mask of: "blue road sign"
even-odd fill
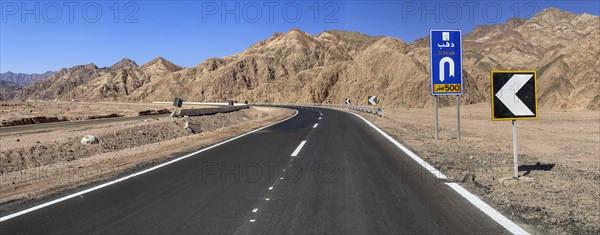
[[[430,30],[431,65],[431,95],[463,95],[462,63],[462,49],[461,30]]]

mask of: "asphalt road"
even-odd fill
[[[423,169],[403,152],[357,117],[340,111],[325,109],[297,108],[299,113],[291,119],[200,153],[188,158],[124,181],[5,221],[0,223],[0,234],[25,233],[130,233],[159,234],[187,233],[296,234],[300,233],[321,234],[380,234],[385,233],[438,234],[502,234],[508,232],[442,182]]]
[[[24,125],[4,127],[0,127],[0,135],[34,132],[55,130],[67,127],[71,128],[84,127],[86,126],[128,121],[143,120],[153,118],[167,117],[171,114],[163,114],[161,115],[139,116],[110,118],[94,119],[75,121],[56,122],[36,124],[28,125]]]

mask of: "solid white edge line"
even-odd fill
[[[510,232],[514,234],[530,234],[487,204],[479,199],[479,198],[472,194],[457,183],[445,183],[450,187],[466,199],[473,205],[479,209],[491,218]],[[359,115],[348,111],[340,110],[348,113],[353,114],[358,117],[364,121],[397,146],[403,151],[429,171],[436,176],[441,179],[446,179],[446,176],[423,160],[411,151],[409,150],[366,119]]]
[[[314,124],[313,128],[315,128],[319,125],[318,124],[319,123]]]
[[[293,152],[291,155],[292,157],[296,157],[301,150],[304,145],[306,142],[307,141],[302,141],[298,146]]]
[[[132,174],[126,176],[103,184],[75,193],[29,208],[6,216],[0,217],[0,222],[2,222],[22,215],[57,203],[97,190],[143,174],[168,165],[176,162],[190,157],[197,154],[216,147],[237,139],[245,136],[259,131],[269,127],[283,122],[288,120],[294,117],[299,113],[295,109],[295,113],[291,116],[282,120],[257,129],[251,131],[246,133],[226,140],[181,157],[172,160],[158,165],[142,171]]]
[[[346,112],[352,114],[353,114],[361,119],[374,129],[377,131],[391,142],[394,144],[404,152],[410,157],[431,173],[440,179],[447,179],[447,177],[428,163],[419,157],[407,148],[401,144],[393,138],[370,122],[361,116],[357,114],[350,112]]]
[[[448,186],[458,193],[483,212],[495,221],[506,229],[513,234],[530,234],[524,230],[503,215],[471,193],[458,184],[456,183],[446,183]]]

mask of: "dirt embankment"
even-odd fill
[[[440,141],[434,140],[434,111],[430,109],[386,109],[385,118],[359,113],[398,140],[402,142],[454,181],[460,182],[463,186],[515,221],[534,233],[551,234],[600,234],[600,204],[598,197],[600,189],[600,114],[596,111],[576,110],[562,111],[540,110],[539,120],[531,121],[518,121],[519,171],[521,178],[518,182],[510,178],[513,174],[512,147],[512,130],[510,121],[491,121],[489,104],[461,106],[461,122],[462,138],[459,142],[456,138],[456,106],[440,109]]]
[[[256,107],[229,113],[178,119],[150,117],[144,121],[113,123],[72,129],[66,128],[57,131],[37,133],[8,135],[0,137],[0,203],[6,203],[0,207],[0,212],[10,210],[15,206],[10,203],[24,203],[28,200],[55,193],[89,183],[111,178],[142,165],[164,161],[173,157],[177,153],[187,152],[204,147],[285,118],[291,115],[294,111],[285,109]],[[201,125],[202,133],[193,134],[185,130],[182,125],[186,120]],[[84,145],[79,142],[84,135],[93,135],[99,138],[99,144],[91,145]]]
[[[25,102],[9,101],[11,102],[0,102],[0,127],[23,125],[57,122],[94,119],[109,118],[129,116],[140,116],[164,114],[169,113],[172,108],[167,105],[161,104],[112,103],[99,103],[77,102],[63,102],[47,101]]]

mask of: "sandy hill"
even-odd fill
[[[160,57],[142,66],[117,66],[97,72],[93,69],[81,74],[88,77],[74,80],[70,74],[68,79],[56,79],[65,75],[64,71],[47,79],[53,81],[49,84],[41,82],[32,89],[26,89],[24,97],[44,98],[58,96],[64,98],[75,97],[82,100],[116,100],[141,101],[170,100],[175,97],[199,101],[219,100],[224,97],[255,102],[322,102],[329,99],[336,103],[347,97],[364,105],[368,95],[378,95],[383,105],[389,107],[426,107],[432,105],[429,89],[429,38],[425,37],[410,43],[391,37],[380,36],[374,37],[355,32],[334,30],[312,35],[296,29],[283,33],[277,33],[237,54],[221,58],[212,58],[190,68],[181,68]],[[463,51],[465,87],[466,91],[461,101],[468,104],[490,101],[489,82],[489,71],[499,69],[533,69],[538,71],[539,100],[542,106],[552,108],[579,108],[598,109],[600,101],[600,44],[600,17],[587,14],[575,14],[549,7],[529,19],[511,19],[502,24],[477,27],[463,38],[464,47]],[[450,100],[444,100],[442,104],[450,104]],[[76,84],[78,89],[67,89]]]

